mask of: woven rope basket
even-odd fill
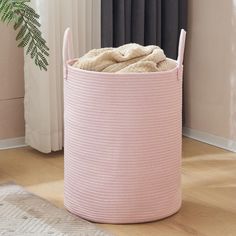
[[[108,223],[136,223],[157,220],[171,215],[179,210],[181,203],[181,174],[182,88],[182,78],[185,37],[185,31],[182,30],[179,43],[179,56],[174,69],[164,72],[118,74],[87,71],[72,67],[74,60],[72,38],[70,29],[67,29],[64,36],[63,55],[64,64],[65,136],[65,207],[71,212],[81,217],[95,222]]]

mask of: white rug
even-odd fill
[[[111,236],[111,235],[98,228],[93,224],[88,222],[73,215],[63,209],[59,209],[47,201],[33,194],[28,192],[20,186],[12,184],[7,184],[3,185],[0,185],[0,235],[3,236],[64,236]]]

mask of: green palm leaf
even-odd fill
[[[26,54],[30,54],[31,58],[32,58],[37,66],[42,70],[47,70],[48,63],[49,49],[46,44],[46,40],[42,36],[40,29],[39,16],[34,9],[27,5],[31,0],[0,0],[0,20],[3,22],[8,24],[11,23],[13,24],[13,28],[18,31],[16,38],[16,41],[18,41],[18,47],[26,47]]]

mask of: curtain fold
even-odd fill
[[[26,134],[26,143],[39,151],[46,153],[62,149],[63,145],[63,85],[62,62],[61,56],[63,35],[64,31],[67,27],[71,27],[73,32],[75,51],[75,55],[79,56],[85,53],[92,48],[98,48],[101,46],[100,35],[100,0],[38,0],[32,0],[31,4],[40,15],[40,20],[42,25],[41,29],[50,49],[49,67],[48,72],[40,71],[28,56],[25,57],[25,112]]]
[[[142,45],[148,45],[152,44],[161,46],[165,51],[166,55],[171,58],[176,59],[179,34],[181,29],[182,28],[186,29],[187,19],[187,0],[101,0],[101,12],[102,10],[101,23],[102,47],[120,46],[120,45],[132,42],[138,43]]]

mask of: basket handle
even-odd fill
[[[177,58],[178,65],[179,67],[183,65],[184,54],[185,46],[186,35],[186,31],[182,29],[180,35],[179,41],[178,54],[178,60]]]
[[[63,44],[62,59],[63,57],[63,76],[66,81],[68,73],[68,68],[67,63],[68,61],[74,58],[74,49],[73,44],[72,33],[70,28],[67,28],[65,31],[64,35]]]
[[[180,35],[179,41],[178,54],[177,65],[178,63],[178,79],[182,79],[183,64],[184,56],[185,47],[186,35],[186,31],[183,29],[182,28]]]

